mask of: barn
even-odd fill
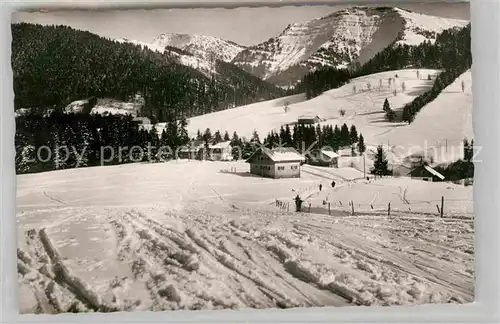
[[[313,150],[307,157],[307,163],[313,165],[320,166],[333,167],[338,168],[338,160],[340,156],[340,155],[333,151],[321,150]]]
[[[442,181],[446,179],[443,175],[427,165],[422,165],[418,167],[417,167],[407,174],[413,179],[415,179],[433,182],[434,181]]]
[[[294,149],[289,147],[284,147],[271,149],[263,147],[261,147],[245,161],[250,164],[250,173],[264,177],[275,178],[295,178],[300,177],[300,171],[301,165],[306,159]]]
[[[302,115],[304,116],[299,116],[298,119],[297,123],[300,124],[309,125],[313,125],[321,122],[321,119],[318,115],[314,116]]]

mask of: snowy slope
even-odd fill
[[[165,48],[166,46],[170,46],[178,48],[193,54],[193,55],[204,59],[208,61],[219,60],[226,62],[231,62],[238,53],[246,48],[233,42],[224,40],[216,37],[195,34],[191,35],[187,34],[171,33],[164,33],[157,37],[152,43],[153,47]]]
[[[463,74],[453,83],[442,91],[440,95],[433,101],[426,106],[417,114],[415,119],[412,124],[394,128],[372,140],[379,143],[390,142],[390,146],[396,146],[408,150],[414,146],[413,153],[419,153],[417,148],[420,147],[422,152],[428,149],[429,156],[434,156],[435,162],[444,162],[455,161],[461,158],[461,149],[463,138],[473,139],[474,136],[472,122],[473,105],[472,84],[472,79],[470,70]],[[462,93],[461,84],[463,80],[466,90]]]
[[[439,156],[434,156],[436,163],[461,159],[461,143],[464,138],[473,138],[472,117],[471,72],[465,73],[439,95],[437,99],[421,110],[412,124],[386,121],[382,109],[384,100],[387,98],[393,111],[400,112],[402,107],[430,88],[435,80],[426,80],[429,74],[433,79],[437,72],[433,70],[419,70],[419,80],[415,69],[379,73],[355,79],[342,87],[328,91],[317,97],[307,101],[299,96],[294,96],[258,103],[200,116],[194,117],[189,120],[188,130],[191,137],[195,136],[198,130],[203,131],[209,127],[213,133],[217,130],[231,134],[235,131],[241,136],[250,138],[255,129],[263,139],[272,130],[279,130],[281,126],[295,123],[300,115],[319,115],[323,120],[321,124],[341,125],[345,123],[349,126],[354,124],[358,131],[362,133],[369,148],[381,144],[395,154],[389,159],[394,163],[398,163],[407,156],[429,150],[429,154],[433,153],[431,148],[436,146]],[[393,77],[398,76],[389,88],[388,79]],[[284,111],[284,102],[289,102],[289,112]],[[461,81],[465,83],[465,93],[461,91]],[[404,81],[406,90],[402,92],[401,86]],[[160,133],[164,124],[159,124],[158,129]],[[341,116],[340,109],[345,110],[345,115]],[[382,89],[377,88],[382,79]],[[395,88],[398,95],[392,94]],[[353,93],[354,86],[358,92]],[[371,90],[366,89],[371,84]]]
[[[437,33],[448,28],[467,25],[467,21],[449,19],[419,14],[396,8],[377,8],[355,7],[336,12],[326,17],[289,25],[281,34],[262,43],[248,48],[237,55],[233,62],[251,73],[280,85],[294,84],[303,75],[309,70],[322,66],[346,67],[354,62],[364,63],[378,52],[396,41],[409,44],[416,45],[428,39],[432,41]]]
[[[189,120],[188,130],[191,136],[195,136],[198,129],[202,131],[208,127],[213,131],[217,130],[232,132],[237,131],[240,136],[250,137],[255,129],[262,137],[272,130],[278,130],[282,125],[293,124],[300,115],[318,115],[325,120],[322,124],[342,125],[343,123],[354,124],[363,134],[368,145],[374,143],[375,137],[393,128],[394,123],[385,123],[383,119],[384,115],[382,109],[384,101],[387,97],[393,109],[400,108],[431,87],[434,81],[427,81],[427,74],[435,75],[436,70],[420,70],[420,79],[417,78],[415,69],[384,72],[353,79],[350,83],[339,88],[328,91],[317,97],[307,101],[303,100],[296,102],[295,98],[299,98],[304,95],[282,98],[195,117]],[[287,100],[290,104],[288,113],[284,111],[284,104]],[[398,76],[389,88],[388,78],[394,78],[397,73]],[[401,93],[401,82],[406,84],[406,93]],[[398,91],[397,97],[393,95],[394,83]],[[342,118],[339,109],[343,109],[347,112]],[[379,81],[382,80],[382,89],[378,89]],[[366,90],[368,82],[371,86],[371,91]],[[354,86],[358,92],[353,93]]]
[[[323,181],[326,186],[322,194],[340,192],[344,201],[356,197],[356,203],[367,203],[360,199],[386,187],[383,179],[369,186],[339,181],[339,188],[327,189],[328,177],[306,174],[300,179],[264,179],[241,175],[250,169],[246,163],[180,161],[158,164],[141,164],[75,169],[19,176],[17,189],[18,259],[21,313],[41,311],[48,313],[95,310],[144,311],[238,308],[275,308],[358,305],[405,305],[435,302],[472,302],[474,297],[474,221],[455,217],[444,219],[424,214],[395,213],[390,218],[361,213],[354,217],[345,217],[342,210],[333,209],[332,214],[298,214],[277,208],[273,199],[292,200],[292,189],[308,192],[314,208],[321,197],[316,186]],[[472,194],[472,188],[453,186],[454,195],[444,184],[419,182],[418,197],[411,189],[407,197],[413,204],[415,199],[432,201],[438,195],[467,200]],[[377,207],[400,198],[382,192],[385,196],[372,199]],[[393,187],[404,186],[406,180],[394,179]],[[237,174],[219,172],[236,166]],[[428,204],[428,212],[434,211],[434,204]],[[53,269],[59,269],[57,282]]]
[[[469,21],[437,17],[413,12],[396,8],[397,12],[405,20],[405,27],[403,37],[398,43],[410,45],[418,45],[427,40],[431,41],[435,40],[436,35],[447,29],[458,27],[463,27],[469,23]]]

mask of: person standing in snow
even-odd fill
[[[301,212],[301,206],[303,202],[303,201],[298,194],[295,198],[296,210],[296,212]]]
[[[334,188],[336,184],[335,181],[332,181],[331,186],[332,184],[332,188]]]
[[[320,184],[319,187],[319,191],[322,191],[322,184]]]

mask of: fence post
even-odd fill
[[[331,215],[330,202],[328,204],[328,211],[329,215]]]
[[[443,218],[444,210],[444,196],[442,196],[441,203],[440,213],[440,217]]]
[[[391,204],[389,201],[388,206],[388,216],[390,216],[391,210]]]
[[[353,217],[355,213],[354,208],[354,204],[352,200],[351,201],[352,213]]]
[[[439,205],[436,205],[438,212],[438,214],[442,214],[441,213]]]

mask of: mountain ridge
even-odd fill
[[[302,76],[311,71],[324,66],[340,68],[349,68],[367,61],[381,50],[396,43],[404,43],[410,45],[417,45],[427,40],[433,41],[437,33],[450,28],[465,26],[469,21],[444,18],[422,14],[394,7],[352,7],[335,12],[326,16],[303,22],[290,24],[277,36],[257,45],[248,47],[238,54],[232,62],[247,71],[280,86],[292,85],[298,82]]]

